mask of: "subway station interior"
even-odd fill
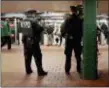
[[[21,1],[22,0],[16,1],[8,1],[2,0],[1,3],[1,26],[0,24],[1,32],[1,33],[3,29],[5,32],[6,27],[4,27],[6,21],[7,21],[9,25],[10,33],[9,35],[11,40],[11,49],[8,45],[7,41],[3,40],[2,39],[4,36],[1,34],[1,57],[0,61],[1,73],[1,86],[4,87],[109,87],[109,1],[107,0],[78,0],[70,1],[64,0],[66,1],[49,1],[42,1],[44,0],[38,1],[28,1],[25,0]],[[25,71],[25,66],[24,49],[22,40],[23,34],[21,31],[20,23],[26,18],[25,12],[29,10],[33,10],[37,11],[37,15],[34,19],[38,20],[38,24],[45,29],[43,31],[41,34],[40,42],[40,46],[42,54],[42,65],[45,71],[49,73],[45,76],[38,76],[37,70],[37,66],[36,66],[34,61],[34,57],[32,57],[32,60],[31,67],[33,71],[31,74],[27,75]],[[81,73],[79,74],[76,69],[77,64],[76,61],[74,51],[72,51],[71,64],[70,75],[66,75],[65,70],[65,65],[66,57],[64,53],[66,42],[66,38],[62,37],[62,41],[60,38],[61,32],[61,27],[67,18],[71,15],[70,6],[78,6],[80,12],[82,10],[82,14],[81,19],[83,19],[83,32],[82,45],[83,47],[81,55]],[[100,32],[98,36],[96,38],[97,32],[96,27],[100,28]],[[5,43],[2,47],[2,43],[5,41]],[[98,50],[96,50],[96,47],[98,47]],[[96,42],[97,39],[97,44]]]

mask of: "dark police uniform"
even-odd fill
[[[70,15],[72,16],[66,20],[64,24],[64,26],[61,32],[62,32],[62,36],[64,37],[65,36],[66,37],[65,52],[66,58],[65,67],[65,71],[68,75],[71,67],[71,62],[72,50],[74,49],[76,59],[77,63],[77,70],[80,74],[81,68],[80,70],[81,66],[81,54],[82,48],[81,44],[82,34],[82,21],[76,14],[72,14],[74,15]]]
[[[37,65],[37,71],[39,76],[42,76],[47,75],[47,72],[44,71],[42,67],[42,55],[39,43],[40,41],[40,35],[43,30],[43,28],[35,21],[28,19],[26,19],[22,21],[21,24],[22,31],[23,35],[23,39],[22,39],[24,47],[25,64],[26,72],[28,74],[32,73],[32,70],[30,64],[31,66],[31,62],[32,56],[34,56],[36,67]]]

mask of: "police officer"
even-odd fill
[[[27,74],[31,74],[32,73],[31,64],[32,56],[34,56],[35,62],[35,63],[37,67],[38,76],[42,76],[47,75],[47,72],[44,71],[42,65],[42,55],[39,43],[40,41],[40,35],[43,30],[43,29],[38,23],[35,19],[36,15],[36,11],[34,10],[29,10],[31,11],[27,11],[26,14],[27,18],[22,21],[21,24],[22,31],[23,35],[23,39],[22,39],[24,47],[24,51],[25,63],[26,72]]]
[[[77,14],[77,8],[74,6],[72,6],[70,7],[72,14],[69,18],[65,20],[64,25],[64,26],[61,32],[62,32],[62,36],[66,38],[65,51],[66,58],[65,67],[65,71],[68,76],[70,74],[69,70],[70,71],[71,66],[71,62],[72,50],[74,50],[77,63],[77,72],[81,73],[81,51],[82,49],[81,45],[82,33],[82,21]]]

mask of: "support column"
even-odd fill
[[[15,30],[15,42],[17,45],[17,20],[18,19],[14,18],[14,22]]]
[[[83,34],[84,32],[83,41],[83,67],[82,65],[83,69],[83,74],[82,74],[84,79],[90,79],[88,80],[96,79],[97,77],[97,58],[96,43],[96,0],[84,0],[84,30]]]

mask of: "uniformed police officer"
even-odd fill
[[[24,47],[25,64],[26,72],[27,74],[31,74],[32,72],[31,66],[31,62],[32,56],[34,56],[35,62],[35,63],[37,67],[38,76],[42,76],[47,75],[47,72],[44,71],[42,65],[42,55],[39,43],[40,41],[40,35],[43,30],[43,29],[38,23],[35,19],[36,13],[36,11],[35,10],[31,10],[26,12],[27,18],[21,22],[21,26],[23,35],[23,39],[22,39]]]
[[[77,63],[77,72],[81,73],[79,72],[81,72],[81,53],[82,47],[81,46],[82,32],[82,21],[77,14],[77,8],[74,6],[69,7],[71,8],[72,15],[67,19],[65,20],[63,29],[62,30],[62,36],[66,38],[65,51],[66,58],[65,67],[65,71],[68,76],[70,74],[69,70],[70,71],[71,66],[71,62],[72,50],[74,50]]]

